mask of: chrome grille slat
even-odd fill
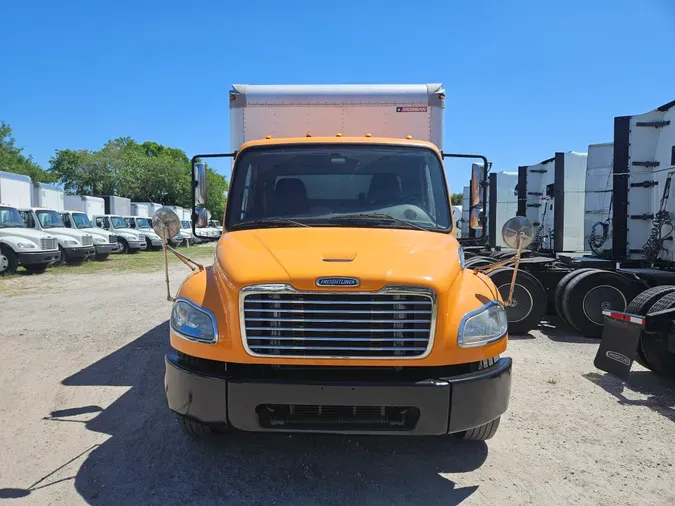
[[[55,238],[41,238],[40,241],[41,249],[44,250],[53,250],[57,249],[57,239]]]
[[[243,340],[248,353],[259,356],[329,358],[387,358],[392,359],[419,358],[427,355],[431,349],[436,313],[435,295],[431,290],[418,287],[388,287],[378,292],[328,292],[324,291],[300,292],[286,285],[262,285],[257,287],[246,287],[240,294],[240,321]]]

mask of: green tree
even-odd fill
[[[33,160],[31,156],[26,157],[23,153],[23,149],[16,146],[10,125],[0,120],[0,169],[9,172],[26,175],[35,181],[42,182],[51,182],[55,181],[54,175],[44,170]]]
[[[463,194],[459,193],[453,193],[451,196],[451,204],[454,205],[462,205],[463,198]]]

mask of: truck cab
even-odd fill
[[[147,248],[149,250],[159,250],[162,246],[162,238],[154,232],[151,225],[151,220],[150,218],[134,216],[123,216],[124,221],[128,229],[136,230],[137,232],[142,233],[145,237]]]
[[[79,264],[95,254],[94,239],[92,235],[80,230],[72,229],[66,227],[59,213],[51,209],[36,207],[19,210],[21,216],[26,227],[48,233],[56,237],[61,254],[60,263]]]
[[[23,266],[28,272],[35,273],[44,272],[48,266],[60,260],[61,254],[58,247],[57,239],[54,235],[30,228],[27,228],[18,210],[11,206],[0,204],[0,275],[16,273],[18,266]]]
[[[136,253],[147,248],[147,244],[145,235],[136,230],[129,228],[123,217],[116,215],[107,214],[105,215],[97,215],[93,216],[93,221],[95,226],[101,229],[109,231],[117,236],[119,245],[118,251],[124,253]]]
[[[95,259],[101,261],[107,259],[111,253],[117,252],[119,248],[119,244],[117,241],[117,236],[102,229],[94,227],[86,214],[78,211],[64,211],[59,213],[65,226],[69,228],[76,229],[86,233],[92,235],[94,243],[95,253]]]
[[[467,268],[457,238],[436,123],[445,94],[439,84],[405,87],[283,87],[235,87],[230,98],[234,162],[223,227],[212,266],[196,269],[181,285],[171,311],[169,337],[172,350],[166,357],[165,387],[168,403],[186,434],[198,435],[231,428],[248,431],[413,435],[454,435],[464,439],[483,440],[494,436],[509,402],[512,360],[502,356],[507,346],[507,318],[500,294],[488,276]],[[205,160],[219,155],[197,155],[193,160],[195,236],[207,221]],[[305,126],[279,120],[285,116],[336,129],[334,135],[262,133],[268,125],[292,125],[292,133]],[[267,122],[261,108],[278,101],[276,122]],[[406,138],[406,130],[426,136],[425,140]],[[306,104],[318,105],[308,120]],[[248,132],[258,139],[237,141]],[[346,133],[338,130],[344,123],[352,126]]]

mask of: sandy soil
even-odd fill
[[[233,434],[206,443],[185,438],[165,404],[163,389],[163,356],[167,349],[167,320],[171,305],[165,300],[162,272],[61,276],[57,281],[40,275],[11,280],[15,289],[11,297],[0,296],[0,492],[3,504],[174,504],[459,504],[675,504],[675,385],[637,366],[628,385],[595,369],[592,364],[597,344],[548,325],[528,336],[513,337],[508,349],[515,362],[511,405],[495,438],[485,443],[460,443],[451,438],[411,438]],[[174,290],[186,271],[174,266]]]

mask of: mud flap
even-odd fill
[[[635,358],[643,327],[639,324],[628,321],[624,321],[610,317],[605,316],[602,338],[599,348],[594,361],[594,365],[599,369],[621,378],[627,380],[630,372],[632,363]]]

